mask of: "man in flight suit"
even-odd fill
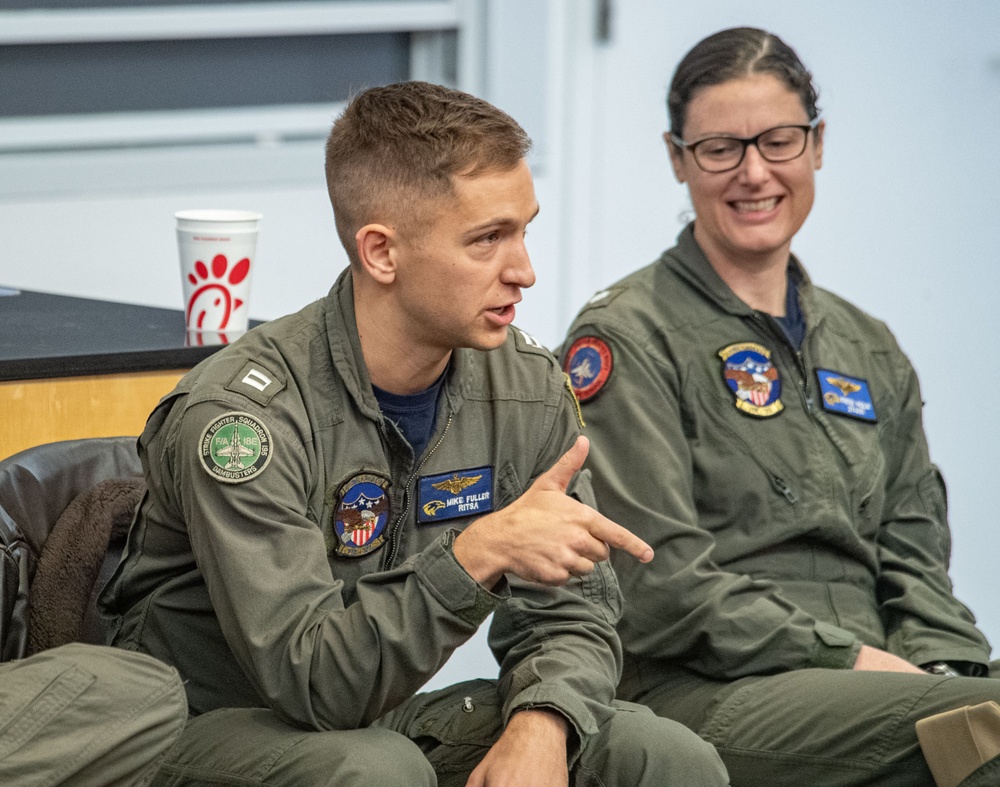
[[[675,723],[613,700],[622,660],[614,629],[622,604],[607,558],[614,547],[646,562],[653,556],[646,544],[595,511],[587,475],[577,473],[587,454],[575,399],[550,353],[511,325],[522,290],[535,282],[522,236],[538,209],[525,156],[530,142],[514,120],[478,98],[427,83],[408,83],[363,91],[335,123],[327,143],[327,177],[337,228],[351,262],[325,299],[255,330],[193,370],[153,412],[139,444],[149,488],[131,532],[126,555],[103,600],[116,619],[116,645],[155,654],[181,671],[194,717],[160,773],[162,784],[397,785],[725,785],[728,780],[715,750]],[[414,694],[493,612],[490,644],[501,666],[498,681],[474,681],[427,695]]]

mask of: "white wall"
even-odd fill
[[[40,200],[0,203],[0,283],[27,289],[179,309],[183,305],[173,212],[188,208],[218,207],[260,210],[263,214],[251,287],[250,316],[267,320],[296,310],[326,293],[339,271],[347,264],[333,225],[332,213],[322,181],[322,152],[317,145],[317,184],[310,186],[299,183],[252,189],[195,189],[166,193],[70,195]]]

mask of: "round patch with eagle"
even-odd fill
[[[778,370],[771,359],[771,351],[759,344],[748,342],[730,344],[717,353],[723,362],[723,374],[725,382],[735,396],[735,405],[740,411],[756,417],[768,417],[776,415],[783,410],[784,406],[780,399],[781,391],[781,382]]]

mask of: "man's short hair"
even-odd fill
[[[326,177],[338,233],[352,263],[357,264],[355,234],[363,225],[374,222],[401,225],[411,229],[429,217],[423,203],[453,193],[452,177],[512,170],[526,155],[532,142],[522,128],[507,114],[483,100],[464,92],[424,82],[413,81],[368,89],[352,98],[343,113],[334,123],[326,144]]]

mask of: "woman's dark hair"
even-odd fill
[[[810,74],[794,51],[777,36],[758,28],[731,28],[714,34],[697,43],[681,61],[674,74],[667,100],[671,132],[683,138],[687,108],[695,93],[700,89],[752,74],[763,73],[773,74],[799,96],[810,120],[820,113],[816,103],[818,95]]]

